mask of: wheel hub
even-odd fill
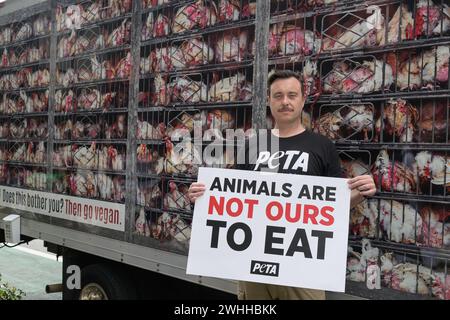
[[[108,297],[105,292],[101,286],[95,283],[88,283],[82,290],[80,294],[80,300],[108,300]]]

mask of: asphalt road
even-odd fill
[[[62,293],[45,294],[45,286],[48,284],[62,283],[62,257],[57,262],[55,254],[47,253],[42,241],[38,240],[33,240],[28,245],[23,245],[13,248],[4,247],[0,249],[0,272],[3,281],[25,292],[24,300],[62,300]]]

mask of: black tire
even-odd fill
[[[84,289],[89,285],[94,284],[103,290],[106,295],[108,300],[132,300],[137,299],[137,295],[136,288],[133,282],[127,274],[126,269],[110,264],[102,263],[98,264],[88,265],[81,270],[81,282],[80,299]]]

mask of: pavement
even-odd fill
[[[56,255],[47,252],[42,240],[33,240],[27,245],[23,245],[12,248],[4,247],[0,249],[0,273],[2,276],[2,281],[23,291],[26,293],[22,300],[62,300],[62,293],[45,294],[45,286],[48,284],[62,283],[62,257],[59,257],[59,261],[56,260]]]

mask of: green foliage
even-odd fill
[[[0,275],[0,300],[21,300],[25,294],[26,293],[21,290],[13,287],[8,284],[3,282],[1,278],[1,273]]]

